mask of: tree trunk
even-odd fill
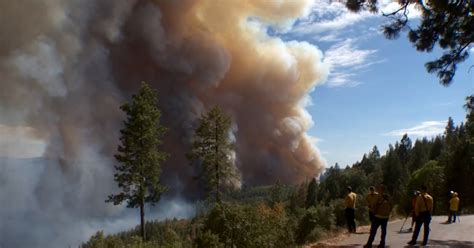
[[[145,231],[145,227],[144,210],[144,200],[142,197],[140,205],[140,215],[141,231],[141,235],[144,242],[146,241]]]

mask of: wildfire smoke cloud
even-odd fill
[[[25,173],[34,181],[12,180],[24,173],[5,159],[1,160],[2,191],[0,195],[1,202],[11,202],[1,210],[0,245],[22,247],[40,246],[49,241],[58,246],[91,233],[82,223],[101,220],[106,216],[117,216],[120,211],[104,203],[106,195],[116,190],[113,180],[113,158],[123,117],[118,106],[129,98],[143,80],[158,90],[164,125],[170,127],[164,147],[171,156],[164,169],[165,182],[178,194],[189,198],[196,197],[193,177],[195,173],[183,156],[189,147],[192,128],[198,116],[214,105],[220,105],[232,118],[236,143],[236,165],[245,184],[256,185],[273,183],[277,180],[289,183],[296,183],[316,175],[324,168],[320,156],[306,132],[312,125],[311,117],[304,108],[304,103],[312,89],[326,78],[329,69],[322,63],[322,52],[307,42],[287,41],[272,35],[270,29],[285,29],[298,17],[310,10],[312,0],[293,1],[244,0],[238,1],[105,0],[101,1],[59,0],[40,1],[32,0],[0,1],[0,74],[2,78],[0,96],[0,126],[21,126],[34,130],[35,139],[41,139],[45,145],[44,156],[48,165]],[[48,229],[23,240],[21,228],[39,228],[45,223],[52,223]],[[56,237],[54,233],[75,222],[74,234]],[[27,220],[22,217],[6,220],[15,211],[17,216],[42,216]],[[28,204],[20,208],[15,207],[23,203]]]

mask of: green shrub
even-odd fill
[[[335,222],[337,226],[344,226],[346,225],[346,221],[344,209],[345,209],[343,199],[334,199],[336,200],[332,200],[329,205],[333,211],[333,213],[335,217]]]
[[[218,205],[212,210],[205,223],[205,230],[208,230],[214,234],[219,236],[219,241],[226,246],[234,247],[290,247],[294,242],[291,233],[293,232],[287,226],[288,221],[283,204],[276,204],[272,209],[265,204],[253,205],[244,205],[227,203],[223,203]]]
[[[105,236],[102,231],[100,231],[93,235],[86,243],[82,244],[81,248],[138,248],[161,247],[177,248],[182,247],[192,247],[192,230],[196,231],[200,225],[187,220],[175,220],[156,221],[146,222],[147,242],[143,242],[139,236],[139,231],[137,227],[129,231]]]
[[[219,241],[219,236],[215,234],[214,234],[209,230],[208,230],[204,232],[196,238],[195,244],[197,248],[220,248],[225,246]]]
[[[299,226],[297,230],[297,240],[299,244],[303,244],[309,241],[314,241],[322,232],[330,230],[334,228],[336,218],[331,207],[318,205],[318,206],[307,209],[306,213],[302,219]]]
[[[369,224],[370,222],[369,218],[368,209],[365,198],[366,196],[366,194],[358,194],[357,200],[356,203],[356,208],[355,215],[356,223],[358,223],[358,225],[362,225]]]
[[[434,214],[441,214],[446,213],[448,200],[446,196],[446,191],[444,187],[445,183],[445,177],[443,169],[437,161],[431,160],[426,163],[419,169],[413,172],[408,183],[407,190],[408,188],[408,193],[413,192],[413,190],[418,189],[421,185],[425,185],[428,187],[430,195],[432,195],[434,200]]]
[[[107,247],[105,238],[103,232],[104,231],[98,231],[92,236],[91,237],[86,243],[82,245],[82,248],[105,248]]]

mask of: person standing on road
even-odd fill
[[[451,198],[449,201],[450,208],[449,209],[449,215],[447,223],[452,223],[456,222],[456,216],[459,209],[459,206],[460,200],[458,196],[457,192],[455,192],[451,191]]]
[[[369,218],[371,223],[373,223],[374,217],[374,209],[376,202],[378,193],[375,191],[375,187],[374,186],[370,186],[368,195],[366,197],[366,201],[369,211]]]
[[[417,189],[415,192],[414,190],[414,195],[412,199],[412,211],[411,209],[412,220],[411,225],[409,229],[410,232],[413,231],[413,228],[416,221],[416,218],[415,209],[417,197],[421,194],[420,193]]]
[[[392,204],[390,200],[389,201],[389,196],[385,192],[385,186],[382,184],[380,184],[377,189],[378,193],[376,196],[373,212],[374,212],[374,219],[371,225],[370,234],[366,245],[364,245],[364,248],[371,248],[377,232],[378,228],[381,227],[381,237],[380,242],[378,247],[385,247],[385,242],[387,230],[387,225],[388,221],[392,208]]]
[[[427,188],[424,184],[421,188],[421,194],[417,198],[415,209],[416,220],[415,229],[411,241],[408,242],[409,245],[415,245],[422,225],[424,226],[424,233],[422,245],[424,246],[427,244],[430,230],[429,226],[433,209],[433,199],[427,192]]]
[[[347,194],[345,197],[345,216],[347,221],[348,229],[350,233],[355,233],[356,231],[355,216],[355,207],[357,195],[353,192],[351,186],[347,186]]]

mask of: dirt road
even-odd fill
[[[428,247],[458,247],[462,248],[467,247],[474,248],[474,215],[460,216],[460,221],[452,224],[443,224],[447,220],[447,216],[434,216],[430,225],[431,229],[428,245]],[[408,246],[407,243],[412,238],[412,233],[407,230],[410,226],[412,219],[408,218],[405,224],[402,232],[399,232],[404,220],[397,220],[389,223],[386,242],[386,247],[420,247],[423,235],[423,226],[418,237],[418,242],[416,246]],[[368,227],[360,227],[357,234],[346,234],[336,239],[312,245],[308,247],[362,247],[367,241],[369,233]],[[380,239],[380,228],[377,233],[377,236],[373,244],[373,247],[377,247]]]

